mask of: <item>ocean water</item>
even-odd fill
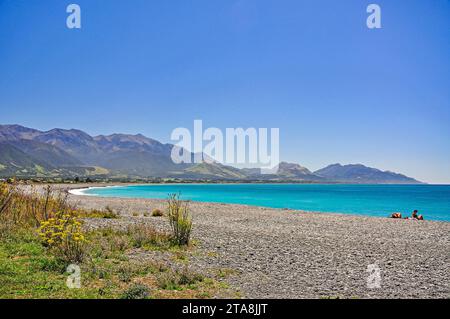
[[[82,191],[83,194],[110,197],[147,198],[166,199],[170,193],[180,193],[182,199],[204,202],[230,203],[262,206],[276,208],[285,208],[311,211],[387,217],[393,212],[401,212],[408,215],[416,208],[427,220],[450,221],[450,185],[368,185],[290,184],[158,184],[154,185],[139,185],[118,187],[93,188]]]

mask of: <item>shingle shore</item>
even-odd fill
[[[450,223],[442,222],[403,220],[324,213],[316,213],[238,205],[191,202],[190,206],[194,219],[193,236],[198,243],[197,252],[189,256],[189,268],[206,270],[229,269],[232,275],[226,280],[248,298],[450,298]],[[87,220],[91,227],[112,225],[122,227],[134,223],[148,223],[160,228],[168,228],[166,218],[144,217],[144,212],[151,216],[151,211],[156,208],[165,209],[165,200],[109,198],[70,195],[70,200],[78,202],[80,207],[102,209],[109,205],[123,217],[115,220],[97,219]],[[380,288],[368,288],[368,280],[374,271],[368,271],[368,267],[380,268]],[[162,254],[140,252],[130,256],[134,258],[168,259]]]

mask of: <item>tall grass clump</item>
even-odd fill
[[[74,211],[76,208],[68,203],[68,194],[60,191],[56,192],[49,186],[45,188],[42,193],[33,188],[28,191],[26,191],[14,184],[0,183],[0,222],[3,228],[7,227],[11,228],[20,228],[39,227],[42,221],[46,221],[50,218],[57,212],[63,211],[69,213]]]
[[[4,211],[7,210],[11,202],[12,198],[14,194],[14,190],[9,184],[5,183],[1,183],[0,186],[0,217]]]
[[[170,194],[168,200],[167,213],[173,236],[173,240],[177,245],[182,246],[189,245],[192,228],[192,219],[189,208],[189,203],[184,201],[180,200],[179,194]]]
[[[11,229],[15,224],[14,220],[17,219],[11,215],[11,207],[15,194],[16,188],[6,183],[0,183],[0,237],[4,237]]]

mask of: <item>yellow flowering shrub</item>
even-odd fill
[[[55,216],[40,223],[38,230],[39,235],[44,244],[45,245],[59,253],[61,257],[70,262],[81,262],[84,258],[86,239],[82,230],[82,224],[75,212],[68,213],[64,212],[59,212],[52,215]]]

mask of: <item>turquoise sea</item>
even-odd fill
[[[417,209],[427,220],[450,221],[450,185],[364,185],[320,184],[157,184],[155,185],[139,185],[118,187],[93,188],[82,191],[83,194],[110,197],[147,198],[165,199],[171,193],[181,193],[181,199],[205,202],[232,203],[279,208],[286,208],[310,211],[327,212],[386,217],[393,212],[399,212],[410,215],[413,210]]]

